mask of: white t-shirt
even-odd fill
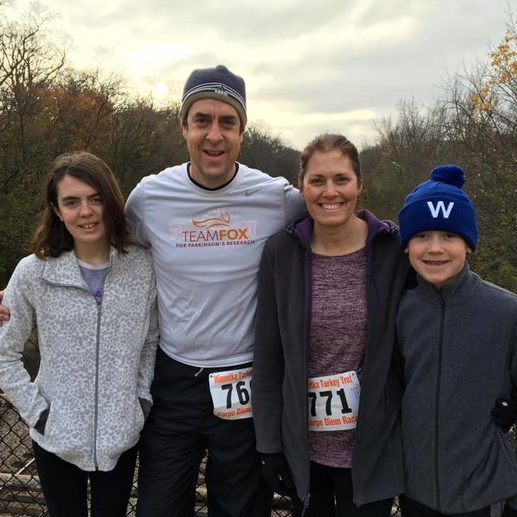
[[[240,164],[235,178],[226,186],[214,191],[206,190],[196,185],[189,177],[186,163],[145,178],[135,187],[126,204],[133,240],[150,247],[157,279],[161,348],[172,358],[188,365],[203,367],[220,367],[238,365],[252,360],[253,344],[253,325],[256,309],[257,274],[263,246],[268,238],[304,213],[305,205],[298,191],[283,178],[273,178],[263,173]]]

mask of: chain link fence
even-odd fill
[[[22,421],[18,413],[6,397],[0,391],[0,517],[14,516],[23,517],[48,515],[40,486],[32,452],[32,446],[27,425]],[[35,377],[39,367],[39,356],[36,334],[26,344],[23,356],[24,364],[31,377]],[[196,517],[207,516],[207,502],[204,478],[205,461],[203,461],[200,468],[196,494]],[[290,499],[275,495],[271,517],[292,517]],[[127,516],[134,516],[137,496],[137,486],[136,481],[138,470],[138,464],[128,509]],[[514,448],[516,443],[515,425],[508,436]],[[399,515],[399,510],[396,500],[393,508],[392,515]]]
[[[46,506],[39,482],[32,451],[32,444],[27,426],[21,419],[18,413],[9,401],[7,397],[0,392],[0,517],[15,516],[21,517],[38,516],[47,516]],[[26,344],[23,356],[24,364],[31,377],[35,377],[39,367],[39,356],[36,334]],[[204,478],[205,461],[203,461],[199,474],[196,496],[196,517],[207,516],[207,502]],[[286,498],[275,496],[271,515],[275,517],[291,517],[290,501]],[[134,516],[137,496],[137,480],[138,466],[136,472],[127,515]]]
[[[0,391],[0,517],[14,516],[21,517],[38,516],[42,517],[48,515],[38,477],[32,452],[32,445],[27,425],[22,421],[18,413],[6,397]],[[37,343],[37,336],[33,335],[26,344],[23,355],[24,364],[32,379],[36,376],[39,366],[39,355]],[[205,461],[203,461],[200,469],[196,493],[196,517],[207,516],[207,505],[206,490],[204,479]],[[291,507],[289,499],[275,494],[271,517],[292,517]],[[136,505],[138,464],[130,500],[128,507],[128,516],[134,516]],[[393,508],[393,516],[399,512],[396,503]]]

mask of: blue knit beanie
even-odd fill
[[[195,101],[208,98],[218,100],[230,104],[238,111],[243,131],[247,123],[245,82],[241,77],[234,74],[226,67],[219,64],[216,68],[196,69],[190,75],[185,84],[179,116],[182,124],[184,124],[190,107]]]
[[[429,180],[419,185],[407,196],[403,207],[399,214],[400,237],[402,250],[406,248],[408,241],[415,235],[424,231],[443,231],[458,234],[464,239],[473,252],[477,244],[478,230],[476,220],[476,214],[472,202],[462,188],[466,181],[463,169],[456,165],[444,165],[435,168],[431,172]]]

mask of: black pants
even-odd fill
[[[442,517],[440,516],[449,517],[490,517],[490,507],[488,507],[472,512],[456,514],[444,514],[438,511],[432,509],[407,497],[401,496],[400,495],[399,500],[402,517]]]
[[[122,454],[113,470],[107,472],[101,471],[87,472],[49,452],[40,447],[37,443],[33,442],[34,455],[42,489],[50,517],[88,517],[87,498],[87,485],[89,479],[91,498],[91,517],[126,517],[127,509],[135,468],[137,450],[136,446]]]
[[[311,462],[310,481],[310,496],[308,509],[303,517],[390,517],[393,499],[384,500],[363,505],[359,508],[353,503],[353,494],[351,469],[329,467]],[[298,517],[302,515],[303,507],[302,502],[296,497],[293,501],[294,516]]]
[[[228,370],[233,368],[203,369],[187,366],[172,359],[159,349],[152,389],[154,404],[143,431],[140,443],[139,494],[137,509],[137,517],[194,517],[195,492],[200,463],[207,450],[208,454],[205,477],[208,501],[208,509],[210,517],[270,517],[272,494],[262,477],[259,456],[255,449],[255,438],[252,419],[229,421],[213,416],[213,406],[209,390],[208,375],[214,371]]]

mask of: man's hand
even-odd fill
[[[511,397],[510,399],[506,398],[497,398],[495,406],[492,412],[494,422],[498,427],[502,428],[503,432],[508,432],[513,424],[517,422],[517,390],[512,387]]]
[[[10,318],[10,312],[8,308],[3,305],[0,305],[0,326],[2,326],[3,322],[4,321],[8,321]],[[4,291],[0,291],[0,303],[2,302],[4,293],[6,291],[2,290]]]
[[[263,475],[271,488],[278,494],[289,496],[295,495],[295,487],[289,467],[283,453],[276,453],[274,454],[261,454],[262,470]]]

